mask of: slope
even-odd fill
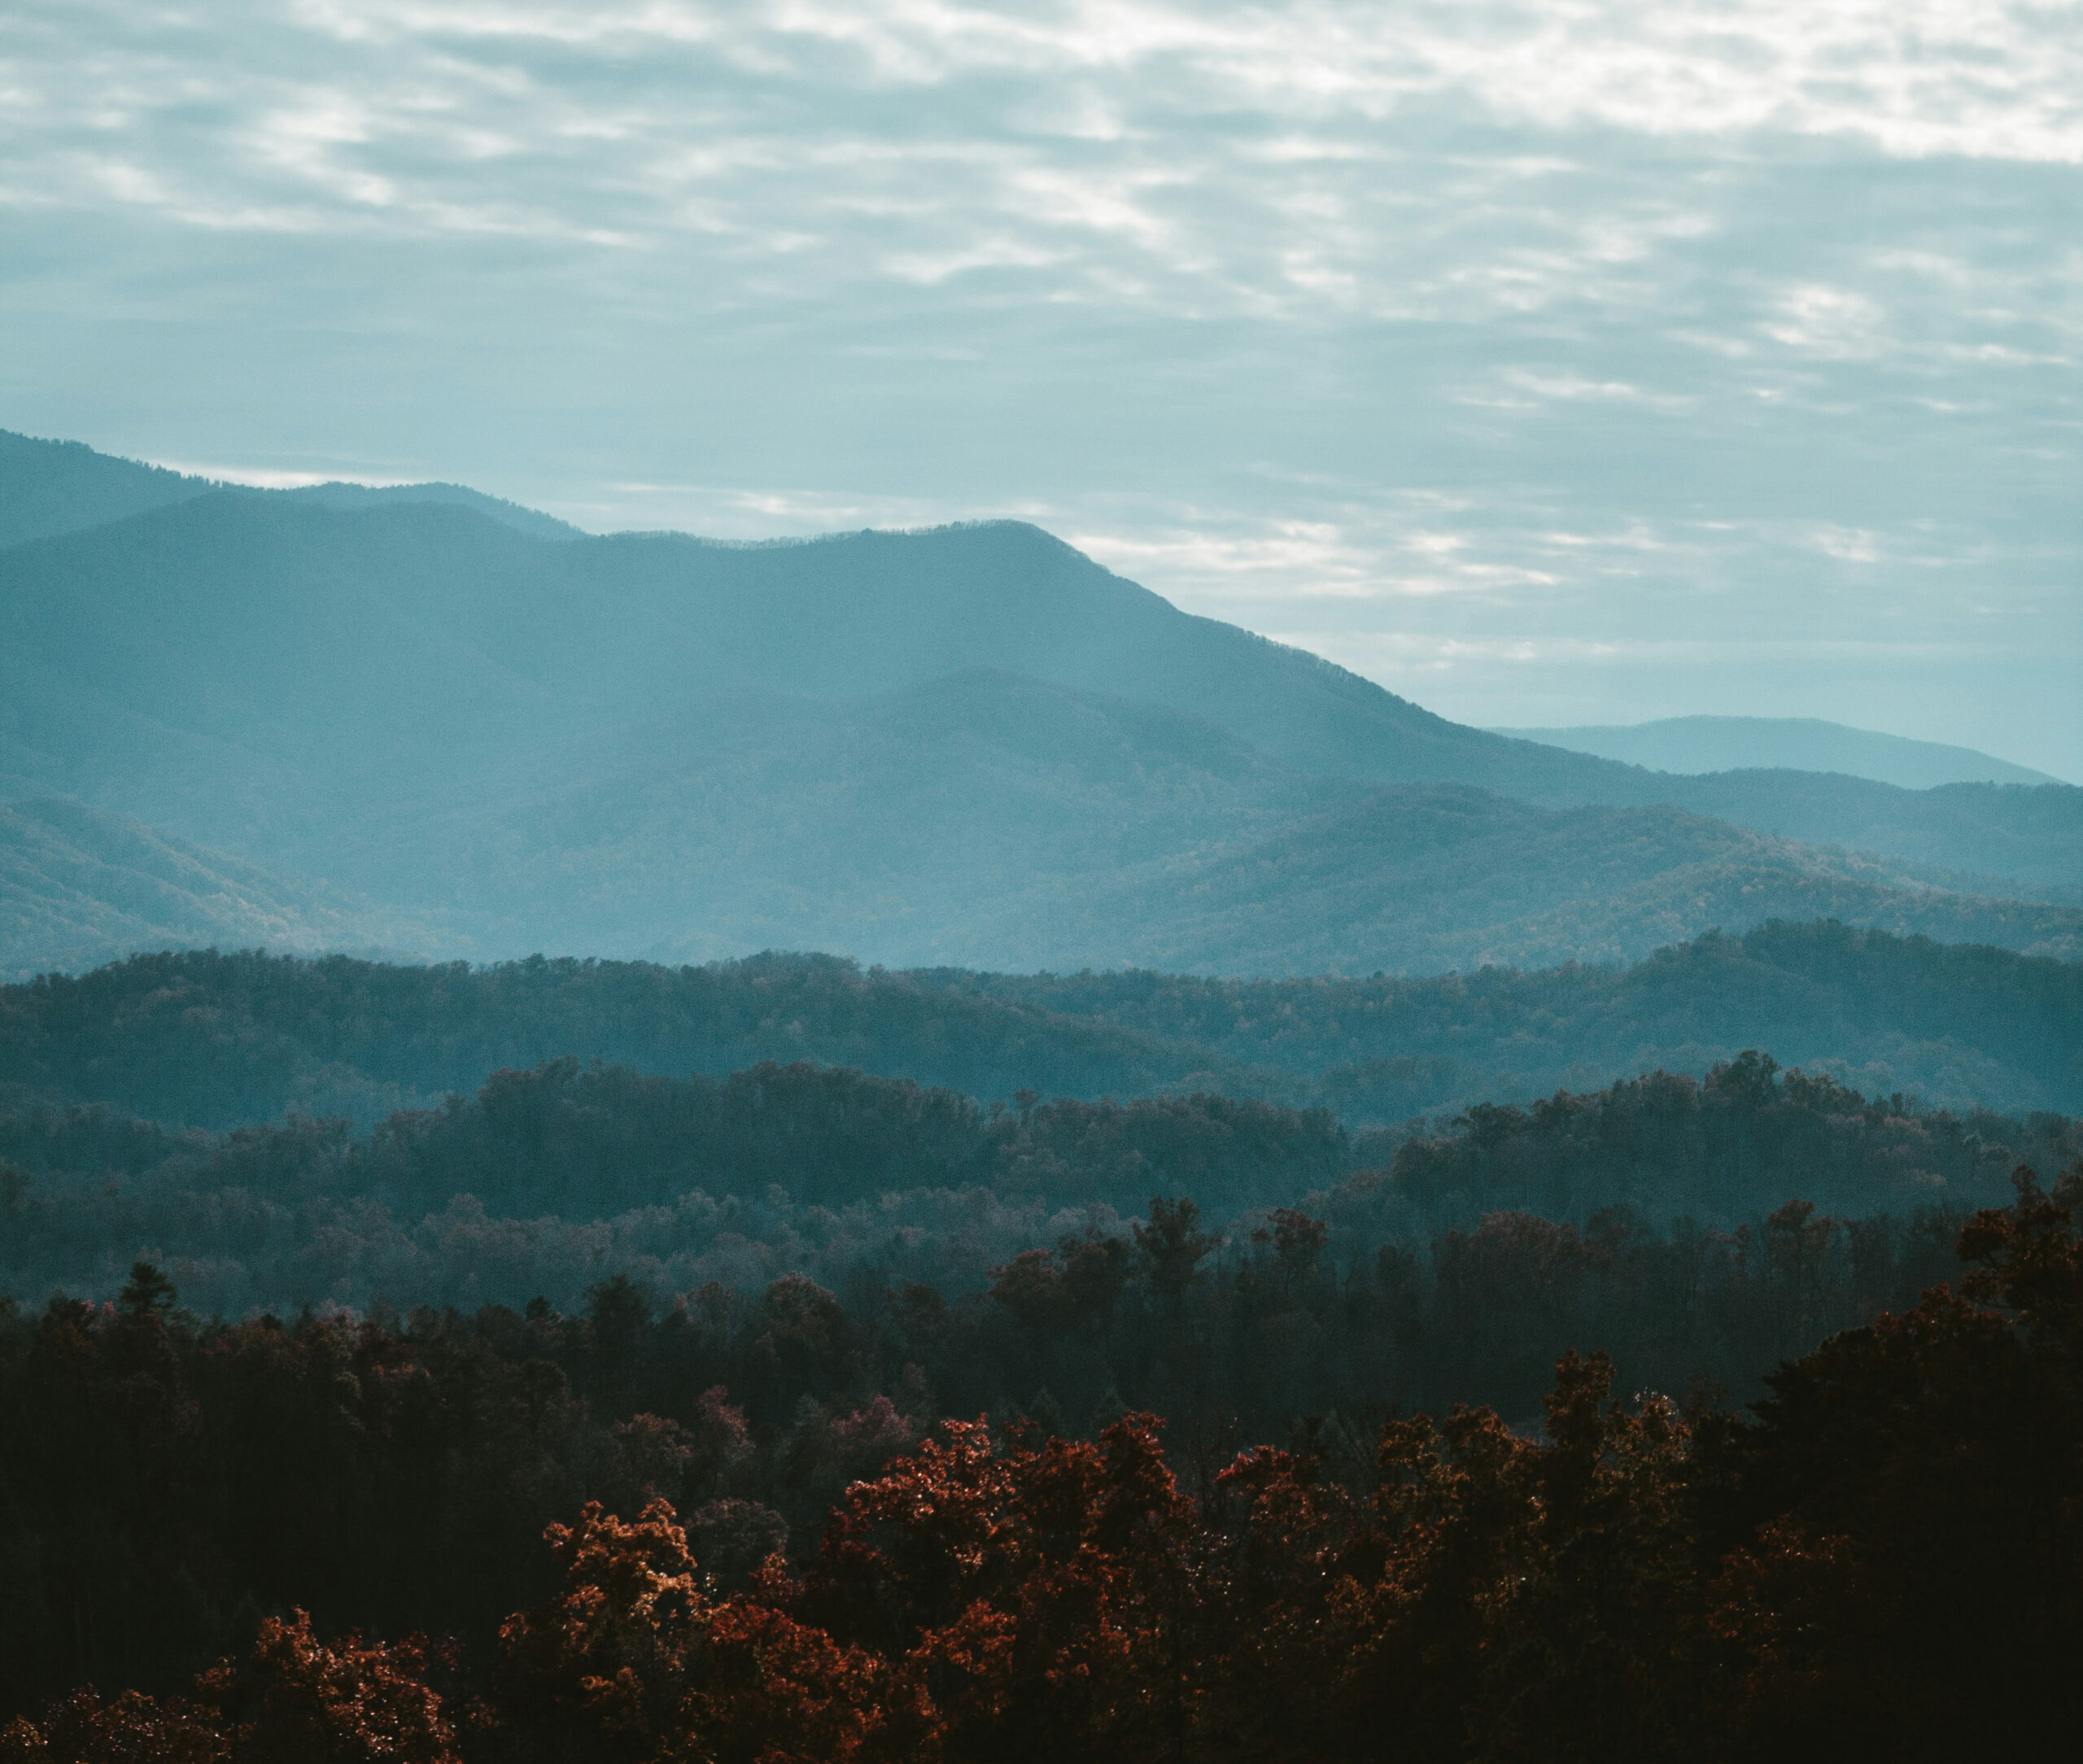
[[[33,539],[82,530],[209,492],[218,487],[207,479],[98,453],[82,443],[41,439],[0,430],[0,548]]]
[[[2076,908],[2011,906],[1911,884],[1890,865],[1825,853],[1666,808],[1542,810],[1465,786],[1369,787],[1286,771],[1210,723],[1142,704],[974,669],[860,704],[765,696],[722,699],[571,762],[576,781],[424,826],[411,818],[362,825],[347,875],[357,887],[426,911],[470,906],[485,954],[547,950],[703,961],[771,946],[837,949],[876,963],[1024,967],[1142,965],[1227,973],[1424,972],[1485,963],[1627,959],[1716,925],[1743,929],[1767,917],[1832,915],[1861,923],[2066,954],[2083,919]]]
[[[1839,774],[1738,771],[1665,779],[1669,799],[1693,812],[1787,838],[1880,853],[1914,867],[1924,879],[1947,886],[2072,903],[2083,902],[2083,789],[2064,784],[1959,783],[1913,791]]]
[[[426,948],[433,939],[424,925],[408,925],[323,887],[300,883],[73,802],[49,799],[0,806],[0,976],[15,977],[45,969],[81,967],[137,950],[224,942],[292,950]]]
[[[2083,1100],[2083,964],[1814,922],[1769,922],[1738,937],[1712,932],[1623,967],[1570,963],[1537,972],[1492,967],[1472,974],[1427,977],[1227,980],[1141,970],[1015,975],[928,970],[905,976],[909,984],[1017,1006],[1200,1050],[1209,1070],[1269,1068],[1314,1078],[1318,1096],[1349,1119],[1392,1121],[1455,1101],[1517,1100],[1659,1068],[1698,1073],[1747,1048],[1771,1049],[1784,1063],[1827,1071],[1880,1096],[1905,1089],[1955,1110],[1980,1104],[2074,1111]]]

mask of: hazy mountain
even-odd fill
[[[1295,814],[1348,796],[1356,788],[1276,767],[1221,727],[1175,712],[989,670],[975,669],[853,704],[766,694],[722,695],[694,702],[681,714],[552,760],[544,789],[442,817],[437,836],[419,817],[373,818],[347,863],[360,886],[428,907],[475,906],[496,928],[496,947],[657,954],[700,961],[768,946],[840,948],[876,961],[1024,962],[1035,943],[1028,923],[1058,891],[1085,891],[1129,869],[1242,838],[1271,836]]]
[[[0,546],[84,529],[221,488],[207,479],[101,454],[80,443],[42,440],[0,430]]]
[[[221,491],[93,531],[15,548],[0,561],[0,583],[22,660],[142,695],[140,706],[190,727],[240,730],[245,743],[338,753],[343,717],[400,745],[393,717],[408,715],[407,744],[483,727],[487,716],[527,731],[555,700],[571,730],[664,714],[697,691],[762,689],[836,699],[888,692],[972,666],[997,667],[1208,716],[1283,763],[1338,775],[1413,781],[1442,778],[1552,796],[1627,773],[1613,764],[1449,723],[1322,660],[1174,608],[1036,529],[1013,522],[907,534],[862,533],[799,544],[730,547],[668,535],[627,535],[555,545],[531,544],[462,509],[411,502],[351,513],[282,497]],[[444,670],[460,699],[424,691],[426,678]],[[399,671],[401,642],[419,652]]]
[[[854,705],[766,695],[709,700],[680,718],[560,760],[573,777],[540,792],[440,816],[368,814],[327,873],[422,912],[470,915],[485,953],[550,950],[703,961],[769,946],[834,948],[885,963],[1045,967],[1131,964],[1222,973],[1421,972],[1496,963],[1628,958],[1707,928],[1817,915],[2065,954],[2074,945],[2083,910],[2011,906],[1908,884],[1897,866],[1828,853],[1665,808],[1542,810],[1465,786],[1370,786],[1286,771],[1202,718],[993,671],[973,670]]]
[[[1666,718],[1635,724],[1497,729],[1493,732],[1589,753],[1660,771],[1690,775],[1732,771],[1787,770],[1845,774],[1915,791],[1961,783],[2042,784],[2062,780],[1969,749],[1858,729],[1821,719],[1702,715]]]
[[[74,802],[46,800],[0,806],[0,976],[17,977],[46,969],[77,969],[139,950],[210,945],[264,945],[285,950],[426,948],[427,936],[400,935],[399,922],[323,886],[297,881]]]
[[[546,765],[570,776],[591,751],[716,696],[762,692],[840,701],[917,685],[964,667],[992,666],[1202,716],[1291,771],[1369,781],[1469,783],[1546,804],[1668,802],[1814,841],[1849,843],[2042,891],[2083,872],[2083,792],[2062,787],[2037,804],[1999,793],[1976,814],[1886,787],[1784,772],[1728,783],[1670,777],[1452,724],[1319,659],[1179,610],[1034,529],[1014,523],[750,548],[709,544],[674,535],[624,535],[545,545],[460,507],[406,502],[348,512],[305,500],[217,493],[0,554],[0,610],[12,727],[0,731],[0,788],[72,792],[272,862],[299,861],[334,804],[435,807],[532,790]]]
[[[335,482],[286,490],[258,490],[102,454],[81,443],[40,439],[0,430],[0,547],[79,531],[195,497],[224,491],[296,502],[356,508],[415,502],[461,504],[539,538],[554,539],[579,537],[579,530],[546,514],[457,485],[436,482],[379,487]]]
[[[2032,905],[1897,884],[1888,868],[1869,859],[1841,858],[1669,808],[1546,810],[1458,786],[1383,789],[1251,838],[1092,878],[1081,886],[1034,889],[958,929],[947,943],[1012,948],[1011,966],[1129,965],[1214,974],[1407,973],[1579,960],[1630,960],[1711,928],[1745,928],[1770,919],[1831,918],[1950,941],[1985,942],[2068,959],[2083,955],[2083,908]]]
[[[391,906],[396,925],[358,924],[359,937],[496,957],[537,950],[701,962],[766,947],[832,947],[884,963],[1040,968],[1130,965],[1226,974],[1421,972],[1500,964],[1627,960],[1710,928],[1821,916],[2066,957],[2083,950],[2083,909],[2004,902],[1914,884],[1884,862],[1825,852],[1665,807],[1544,810],[1464,786],[1369,786],[1288,772],[1201,718],[1011,675],[975,670],[861,703],[748,694],[700,701],[681,718],[545,759],[535,791],[464,804],[376,803],[308,835],[317,874]],[[312,945],[312,938],[224,930],[211,939]]]
[[[2058,953],[2073,947],[2074,911],[2006,907],[1995,897],[2073,897],[2083,877],[2083,789],[1980,785],[1915,792],[1845,776],[1763,771],[1679,778],[1452,724],[1319,659],[1177,609],[1035,529],[1014,522],[750,547],[647,534],[558,540],[421,491],[223,492],[181,497],[106,524],[0,550],[0,794],[73,797],[281,872],[323,878],[496,955],[538,949],[706,958],[772,945],[837,947],[874,960],[1001,966],[1155,963],[1235,973],[1625,958],[1710,928],[1818,915]],[[132,496],[168,491],[166,475],[128,466],[107,480]]]
[[[1915,792],[1845,775],[1745,771],[1670,779],[1672,797],[1692,811],[1789,838],[1884,854],[1927,880],[1951,887],[2050,901],[2083,903],[2083,789],[2064,784],[1954,784]]]

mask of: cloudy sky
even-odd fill
[[[1319,650],[1450,716],[1494,725],[1626,721],[1697,710],[1815,715],[1967,744],[2083,779],[2083,4],[1945,0],[1567,0],[1286,5],[668,0],[8,0],[0,9],[0,426],[257,480],[455,478],[602,527],[668,526],[741,537],[1017,513],[1185,605]]]

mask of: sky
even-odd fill
[[[672,527],[739,539],[1012,514],[1035,521],[1181,605],[1315,649],[1451,718],[1492,726],[1622,723],[1694,712],[1813,716],[1966,744],[2083,780],[2083,0],[1606,0],[1282,4],[618,0],[7,0],[0,8],[0,426],[255,482],[457,480],[600,529]]]

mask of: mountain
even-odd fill
[[[0,430],[0,547],[86,529],[198,496],[229,491],[265,498],[335,507],[365,507],[435,501],[469,507],[500,522],[545,539],[579,537],[580,531],[552,517],[459,485],[437,482],[378,487],[333,482],[286,490],[256,490],[99,453],[80,443],[40,439]]]
[[[36,439],[0,430],[0,547],[91,527],[221,488],[208,479],[99,453],[81,443]]]
[[[0,1081],[57,1101],[103,1103],[165,1123],[224,1129],[297,1111],[374,1122],[398,1108],[474,1091],[494,1073],[571,1056],[664,1076],[723,1076],[766,1061],[825,1063],[1006,1101],[1024,1089],[1052,1097],[1128,1097],[1197,1089],[1332,1109],[1352,1128],[1381,1126],[1483,1101],[1515,1102],[1663,1070],[1697,1076],[1753,1047],[1879,1096],[1909,1090],[1933,1107],[2077,1111],[2083,1094],[2083,965],[1818,923],[1768,925],[1740,938],[1709,935],[1632,964],[1426,978],[1228,981],[1138,971],[1024,976],[950,969],[879,971],[825,956],[769,956],[696,967],[540,958],[482,967],[201,952],[142,956],[78,976],[0,988]]]
[[[482,955],[545,950],[701,962],[769,947],[835,948],[882,963],[1049,967],[1138,964],[1223,974],[1413,972],[1501,963],[1628,959],[1717,925],[1740,930],[1769,917],[1830,917],[2060,955],[2082,950],[2083,909],[2008,904],[1920,885],[1888,863],[1824,852],[1667,808],[1543,810],[1465,786],[1373,786],[1309,776],[1274,766],[1220,727],[1158,707],[972,669],[862,702],[741,694],[698,701],[678,719],[545,758],[535,788],[433,811],[372,805],[321,848],[312,867],[366,894],[467,929]]]
[[[174,499],[115,521],[0,549],[0,799],[69,797],[278,874],[318,877],[454,941],[414,943],[495,956],[540,949],[704,959],[770,946],[836,946],[880,961],[996,966],[1162,963],[1230,973],[1626,958],[1706,928],[1817,914],[2057,954],[2071,948],[2083,888],[2083,789],[1972,784],[1916,792],[1840,775],[1766,771],[1680,778],[1452,724],[1317,657],[1181,611],[1032,526],[1009,522],[746,547],[658,534],[559,538],[426,487],[264,493],[215,489],[85,454],[83,482]],[[79,465],[69,450],[30,450],[37,470]]]
[[[1394,781],[1452,780],[1542,795],[1587,790],[1626,768],[1450,723],[1315,657],[1181,611],[1035,528],[1014,522],[749,547],[645,534],[535,545],[465,508],[415,501],[350,511],[284,497],[220,491],[0,554],[0,589],[21,660],[121,688],[177,727],[239,727],[247,746],[295,742],[334,753],[340,716],[382,734],[402,708],[424,736],[500,719],[500,735],[531,729],[553,701],[567,730],[663,714],[697,692],[760,690],[841,699],[892,691],[972,666],[994,667],[1209,717],[1282,763],[1313,771]],[[445,669],[464,701],[428,703],[423,682]],[[298,718],[282,710],[314,684],[325,696]],[[394,676],[401,643],[416,645],[412,675]]]
[[[219,491],[104,526],[0,552],[0,625],[12,727],[0,727],[0,788],[12,794],[61,792],[158,820],[266,862],[297,862],[328,805],[381,803],[388,812],[511,795],[656,723],[685,720],[693,701],[760,692],[839,703],[903,689],[979,666],[1150,704],[1209,721],[1290,771],[1372,783],[1465,783],[1548,806],[1665,803],[2011,883],[2018,893],[2083,874],[2083,792],[2057,785],[2042,805],[1998,794],[1972,822],[1921,792],[1843,804],[1842,781],[1772,772],[1736,792],[1714,779],[1677,779],[1452,724],[1320,659],[1176,609],[1029,526],[1008,523],[748,548],[651,534],[544,544],[459,505],[406,501],[347,510],[316,502]]]
[[[224,943],[290,950],[400,948],[397,922],[322,887],[294,881],[122,819],[67,801],[46,800],[0,806],[0,976],[21,976],[41,970],[84,967],[138,950]],[[426,947],[427,938],[408,934],[404,946]]]
[[[970,938],[1015,946],[1015,966],[1124,965],[1217,974],[1424,973],[1487,966],[1640,959],[1662,944],[1718,927],[1743,929],[1771,919],[1829,918],[1955,941],[1988,942],[2070,960],[2083,955],[2083,910],[1902,886],[1885,865],[1827,854],[1669,808],[1546,810],[1464,788],[1401,786],[1294,820],[1260,837],[1129,868],[1076,888],[1029,892],[967,929]]]
[[[1740,771],[1669,779],[1670,797],[1692,812],[1791,839],[1884,854],[1906,867],[1902,872],[1951,889],[2083,904],[2083,791],[2072,785],[1963,783],[1914,791],[1843,775]]]
[[[1965,748],[1862,730],[1820,719],[1699,715],[1662,719],[1633,725],[1498,729],[1491,732],[1592,754],[1659,771],[1692,775],[1738,771],[1793,771],[1842,774],[1919,792],[1948,784],[1984,783],[2035,785],[2061,782],[2047,775]]]

